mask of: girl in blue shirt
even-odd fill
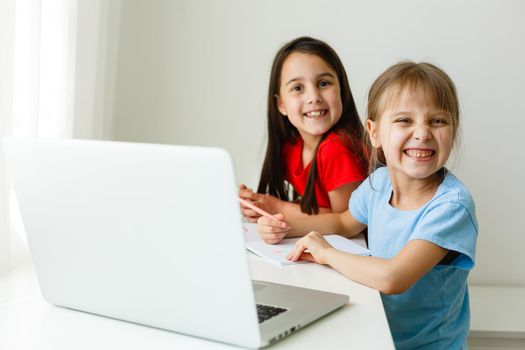
[[[275,243],[286,237],[304,236],[287,258],[293,261],[302,259],[331,266],[349,278],[380,291],[394,341],[398,349],[466,349],[469,324],[469,307],[467,277],[474,265],[475,249],[478,228],[472,196],[467,189],[445,166],[457,138],[459,123],[459,105],[454,84],[446,73],[430,63],[401,62],[387,69],[372,85],[368,98],[368,116],[366,124],[371,160],[370,175],[351,196],[349,211],[308,217],[298,220],[286,220],[293,229],[286,229],[285,224],[263,217],[258,220],[261,238],[270,243]],[[336,232],[351,238],[367,227],[371,256],[365,257],[339,251],[329,245],[321,235]],[[276,214],[277,218],[285,221],[283,214]]]

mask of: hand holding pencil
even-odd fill
[[[280,213],[273,215],[273,219],[266,216],[261,216],[258,220],[258,231],[260,236],[262,240],[269,244],[274,244],[278,243],[286,237],[290,231],[291,227],[284,222],[284,215]]]
[[[238,196],[245,201],[241,203],[241,212],[244,217],[247,221],[255,223],[260,216],[263,215],[260,210],[264,211],[266,214],[271,213],[276,213],[281,211],[280,208],[283,203],[281,200],[271,195],[263,194],[255,192],[250,188],[242,184],[241,184],[239,188]],[[257,209],[252,209],[255,207]]]
[[[290,229],[291,227],[285,223],[285,222],[273,215],[263,210],[252,203],[251,202],[240,197],[238,197],[239,202],[243,205],[253,210],[262,216],[264,216],[278,222],[282,224],[281,226],[284,228]]]
[[[284,215],[280,213],[274,215],[270,214],[254,205],[253,203],[240,197],[238,199],[241,204],[253,210],[261,215],[257,222],[258,222],[258,230],[261,237],[266,243],[273,244],[280,242],[286,235],[291,228],[289,225],[284,222]]]

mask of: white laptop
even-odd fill
[[[347,303],[348,296],[251,280],[247,255],[244,244],[232,159],[224,149],[214,148],[97,141],[5,138],[3,144],[8,172],[12,177],[43,297],[56,305],[231,344],[254,348],[267,346]],[[258,317],[256,305],[263,310]]]

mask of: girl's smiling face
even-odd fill
[[[391,178],[398,181],[420,179],[428,179],[444,166],[450,155],[454,141],[451,115],[434,106],[424,94],[405,89],[399,95],[395,102],[386,104],[380,119],[377,121],[367,120],[367,126],[373,148],[382,148]]]
[[[323,135],[340,120],[343,108],[340,93],[340,85],[335,71],[322,59],[318,55],[298,52],[294,52],[287,57],[282,67],[280,88],[277,102],[279,110],[282,115],[287,116],[289,120],[298,130],[305,142],[316,146]]]

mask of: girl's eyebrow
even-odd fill
[[[400,111],[398,112],[393,113],[389,116],[392,118],[402,115],[410,115],[413,113],[409,111]]]
[[[334,74],[333,74],[329,72],[324,72],[326,73],[322,73],[316,76],[317,79],[322,78],[328,77],[335,78]],[[286,86],[287,86],[292,83],[303,80],[305,78],[300,77],[296,77],[289,80],[285,85]]]
[[[410,111],[400,111],[390,114],[390,118],[393,118],[404,115],[405,116],[411,116],[414,114]],[[438,115],[443,115],[441,114],[447,115],[447,113],[444,113],[444,111],[437,109],[436,110],[432,110],[428,113],[427,117],[434,117]]]

